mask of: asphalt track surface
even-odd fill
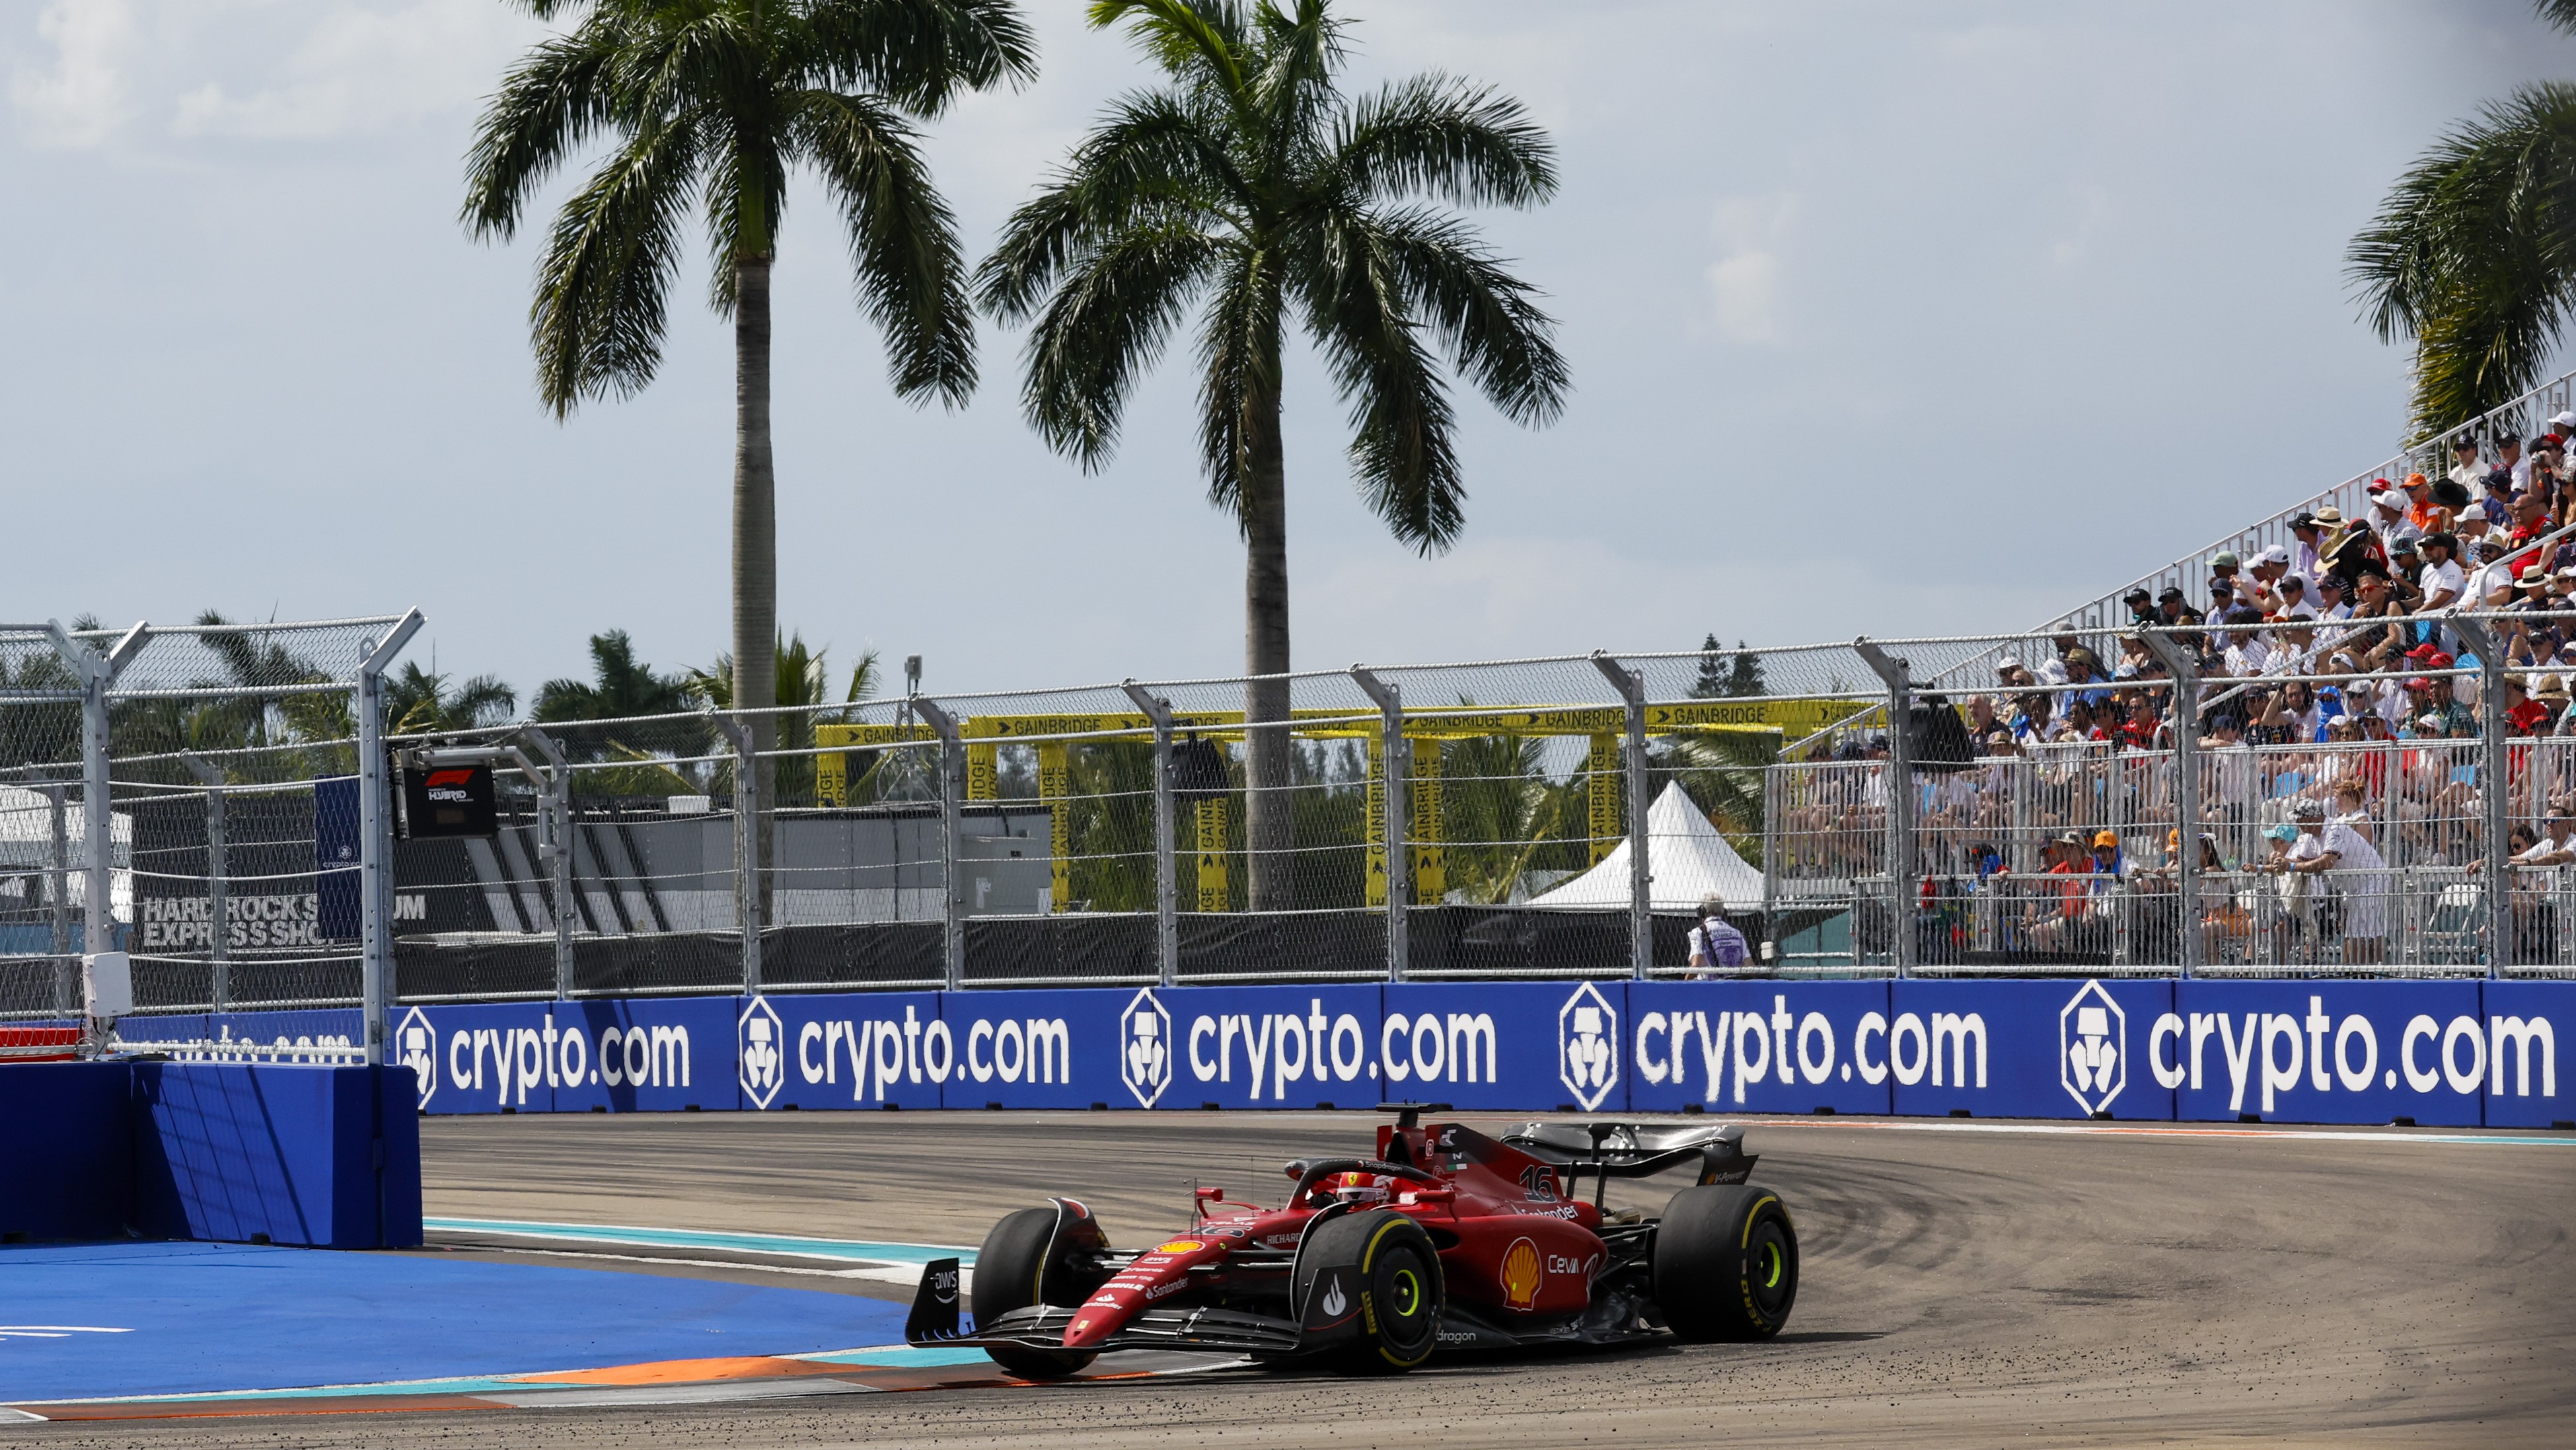
[[[1804,1254],[1803,1288],[1788,1332],[1768,1343],[1449,1363],[1390,1380],[1234,1371],[1155,1380],[692,1406],[10,1427],[0,1439],[32,1445],[517,1447],[758,1446],[1124,1447],[1141,1445],[1490,1447],[1763,1445],[2278,1444],[2568,1445],[2576,1439],[2576,1147],[2538,1141],[2436,1141],[2442,1135],[2281,1130],[2019,1130],[2012,1125],[1752,1119],[1747,1143],[1795,1212]],[[623,1224],[974,1245],[999,1213],[1062,1192],[1086,1198],[1119,1243],[1140,1243],[1184,1224],[1193,1179],[1275,1202],[1285,1159],[1367,1144],[1369,1115],[887,1114],[453,1118],[424,1123],[428,1210],[438,1216]],[[761,1276],[759,1264],[653,1264],[527,1256],[602,1271]],[[807,1278],[767,1281],[901,1298],[898,1286]]]

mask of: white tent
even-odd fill
[[[1721,897],[1730,911],[1759,911],[1763,905],[1764,883],[1761,873],[1742,859],[1677,783],[1670,784],[1649,810],[1647,818],[1652,909],[1659,912],[1692,912],[1707,897]],[[1630,900],[1630,844],[1623,840],[1606,858],[1586,872],[1531,900],[1532,906],[1593,908],[1626,906]]]

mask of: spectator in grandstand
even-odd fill
[[[2466,581],[2464,572],[2456,561],[2457,545],[2455,537],[2446,531],[2427,534],[2421,543],[2423,559],[2417,585],[2418,611],[2429,613],[2451,609],[2460,605],[2465,595]],[[2442,642],[2455,650],[2459,642],[2456,634],[2445,626],[2439,632]]]
[[[2511,524],[2508,533],[2509,541],[2517,547],[2528,543],[2549,531],[2549,500],[2539,492],[2525,488],[2514,493],[2508,507]]]
[[[2423,531],[2406,517],[2408,500],[2404,491],[2394,487],[2381,487],[2385,480],[2374,484],[2365,507],[2364,521],[2378,537],[2384,550],[2393,560],[2400,544],[2418,538]]]
[[[2306,595],[2307,577],[2291,572],[2283,576],[2273,586],[2275,605],[2272,616],[2275,622],[2293,618],[2315,619],[2317,611]]]
[[[2054,696],[2046,691],[2031,691],[2014,697],[2015,712],[2010,723],[2014,739],[2025,747],[2054,739],[2056,724],[2053,718]]]
[[[2550,712],[2551,724],[2535,733],[2553,733],[2566,722],[2576,717],[2570,713],[2571,692],[2562,674],[2547,674],[2539,679],[2531,698]]]
[[[1710,969],[1736,969],[1745,966],[1750,956],[1743,933],[1725,918],[1723,900],[1712,895],[1699,904],[1699,922],[1689,933],[1689,965],[1693,979],[1708,976]]]
[[[2123,603],[2130,612],[2130,623],[2134,626],[2158,624],[2152,593],[2142,585],[2133,588],[2123,596]]]
[[[2473,494],[2482,487],[2487,470],[2479,463],[2479,444],[2473,434],[2463,433],[2454,439],[2452,450],[2455,461],[2447,476]]]
[[[2234,551],[2221,551],[2210,558],[2208,590],[2211,600],[2209,615],[2214,618],[2223,616],[2235,601],[2235,596],[2242,583],[2238,576],[2242,566],[2239,557]]]
[[[2347,586],[2342,577],[2331,572],[2324,572],[2317,577],[2314,589],[2314,606],[2317,618],[2322,622],[2337,622],[2351,618],[2352,609],[2347,597]]]
[[[2482,476],[2481,485],[2484,491],[2477,496],[2477,505],[2495,528],[2502,529],[2508,527],[2511,520],[2510,506],[2513,493],[2513,483],[2508,471],[2493,468]]]
[[[2452,738],[2473,738],[2479,733],[2475,714],[2457,698],[2453,678],[2446,673],[2412,678],[2405,683],[2409,693],[2416,697],[2419,737],[2426,719],[2438,722],[2439,734]],[[2445,653],[2435,652],[2423,658],[2424,668],[2446,672],[2454,665],[2453,657]]]
[[[2154,623],[2170,627],[2182,627],[2203,623],[2204,615],[2191,607],[2183,590],[2177,586],[2167,586],[2159,595],[2157,601],[2157,617]]]
[[[2303,799],[2292,809],[2299,839],[2290,846],[2282,872],[2322,879],[2326,873],[2341,871],[2343,958],[2347,964],[2376,963],[2382,956],[2388,883],[2385,863],[2374,846],[2343,820],[2328,821],[2322,803]]]
[[[1972,694],[1967,701],[1967,730],[1972,746],[1980,754],[1997,753],[1988,747],[1998,740],[2008,746],[2011,740],[2010,727],[1997,716],[1993,699],[1989,694]]]
[[[2056,654],[2042,660],[2033,670],[2042,682],[2052,685],[2068,684],[2069,674],[2066,659],[2069,653],[2081,648],[2081,639],[2072,620],[2066,619],[2058,622],[2052,629],[2052,640]]]
[[[2270,652],[2260,637],[2261,613],[2249,607],[2238,607],[2227,613],[2226,620],[2225,674],[2232,678],[2245,678],[2261,674],[2268,663]]]
[[[2528,692],[2529,678],[2521,673],[2508,673],[2502,686],[2503,716],[2510,735],[2527,736],[2547,733],[2547,727],[2554,717],[2554,712],[2547,705],[2532,698]]]
[[[2291,518],[2289,528],[2294,540],[2290,570],[2290,574],[2313,581],[2323,572],[2319,550],[2329,532],[2316,513],[2302,511]]]
[[[2388,551],[2392,589],[2403,613],[2411,614],[2420,608],[2422,563],[2418,540],[2414,538],[2402,538],[2391,541]]]
[[[2430,481],[2424,473],[2416,472],[2407,475],[2401,487],[2405,497],[2405,514],[2408,523],[2418,532],[2431,532],[2438,526],[2437,517],[2438,504],[2432,497]]]
[[[2503,558],[2509,546],[2500,534],[2480,528],[2472,541],[2463,540],[2463,553],[2475,566],[2467,575],[2463,591],[2463,607],[2482,610],[2500,608],[2512,601],[2514,568]]]
[[[2524,458],[2521,440],[2517,435],[2507,434],[2497,439],[2498,463],[2489,475],[2502,474],[2506,482],[2506,493],[2517,496],[2524,491],[2528,476],[2528,460]]]

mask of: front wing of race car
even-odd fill
[[[1354,1338],[1358,1323],[1358,1295],[1345,1270],[1332,1267],[1316,1277],[1302,1321],[1216,1307],[1180,1304],[1141,1310],[1093,1348],[1103,1351],[1148,1349],[1233,1352],[1266,1356],[1297,1356],[1333,1347]],[[906,1342],[915,1347],[960,1347],[1013,1346],[1036,1350],[1058,1350],[1082,1308],[1038,1305],[1014,1309],[968,1331],[960,1328],[959,1260],[942,1258],[928,1263],[905,1327]]]

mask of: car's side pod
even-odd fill
[[[943,1257],[927,1263],[905,1326],[905,1342],[914,1344],[960,1337],[960,1259]]]

